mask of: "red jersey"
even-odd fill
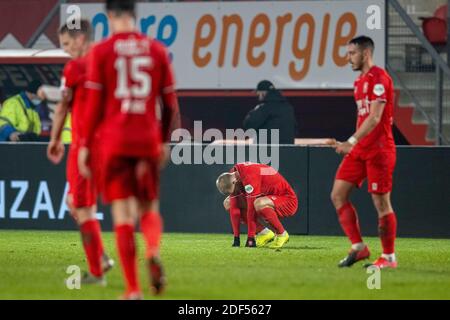
[[[289,184],[282,175],[277,172],[274,168],[264,164],[246,162],[237,164],[232,168],[232,172],[238,172],[240,182],[239,187],[239,192],[243,194],[248,198],[252,198],[254,199],[261,196],[274,195],[282,196],[285,195],[295,195],[295,193]]]
[[[248,235],[250,237],[254,237],[256,230],[256,216],[254,206],[255,199],[262,196],[289,196],[296,197],[294,190],[292,188],[282,175],[278,173],[275,169],[267,165],[247,162],[245,163],[238,163],[230,170],[233,172],[237,172],[239,181],[235,195],[239,193],[245,196],[247,200],[247,213]]]
[[[380,123],[366,136],[359,141],[353,149],[354,152],[364,152],[380,150],[395,150],[395,144],[392,132],[393,118],[394,90],[393,81],[387,72],[384,69],[374,66],[365,74],[361,74],[356,80],[354,84],[354,96],[358,108],[357,125],[358,129],[368,117],[370,113],[371,103],[375,101],[385,102],[385,105]]]
[[[84,86],[86,74],[87,57],[86,56],[72,60],[66,63],[63,72],[63,76],[61,82],[62,91],[67,91],[69,88],[72,92],[72,98],[70,103],[72,139],[72,145],[78,146],[80,129],[83,122],[83,115],[82,113],[85,107],[85,88]]]
[[[157,98],[174,92],[174,77],[171,67],[167,50],[160,42],[150,39],[146,35],[136,32],[114,34],[106,40],[93,47],[89,56],[86,84],[88,95],[87,102],[85,144],[89,147],[92,142],[94,131],[98,130],[103,149],[107,154],[134,157],[154,157],[159,155],[162,141],[168,137],[162,137],[160,121],[157,117]]]

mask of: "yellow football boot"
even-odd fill
[[[276,235],[274,240],[269,246],[269,248],[274,249],[281,249],[289,240],[289,235],[286,230],[284,234],[285,235]]]
[[[259,247],[264,247],[264,246],[275,238],[275,233],[270,230],[268,230],[268,232],[262,235],[257,235],[256,238],[256,246]]]

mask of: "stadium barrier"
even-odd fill
[[[24,144],[0,144],[0,229],[72,230],[76,228],[67,210],[64,199],[68,188],[65,179],[65,165],[54,166],[46,158],[46,145],[38,143]],[[450,147],[398,147],[397,164],[394,176],[393,204],[398,216],[398,235],[408,237],[450,238],[450,165]],[[223,162],[219,151],[215,156],[216,164],[206,164],[202,156],[206,147],[199,144],[183,155],[192,158],[192,164],[170,164],[164,171],[161,178],[161,206],[165,221],[165,232],[231,233],[229,218],[222,205],[224,197],[216,190],[215,181],[219,174],[230,169],[233,165],[224,163],[231,150],[223,150]],[[271,153],[272,164],[279,165],[279,171],[291,184],[299,197],[299,210],[295,216],[283,221],[291,234],[342,235],[329,195],[331,191],[334,175],[341,158],[329,147],[280,146],[278,159]],[[352,199],[359,213],[362,232],[366,235],[377,236],[377,218],[365,183],[363,188],[355,193]],[[104,230],[111,230],[111,218],[107,207],[100,205],[99,214]],[[237,148],[245,148],[246,160],[254,160],[249,155],[251,151],[248,146],[228,147],[234,148],[236,160],[239,154]]]

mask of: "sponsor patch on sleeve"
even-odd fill
[[[244,187],[246,192],[247,193],[249,194],[253,192],[254,190],[253,186],[249,184]]]
[[[373,92],[376,96],[380,96],[384,94],[385,93],[385,89],[383,84],[376,84],[374,87]]]

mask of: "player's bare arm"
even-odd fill
[[[80,173],[83,177],[87,179],[91,178],[91,171],[88,164],[89,160],[89,154],[90,156],[89,149],[86,147],[82,147],[79,149],[78,156],[78,165]]]
[[[65,96],[69,95],[69,99],[71,96],[72,92],[70,91],[65,92],[60,89],[62,88],[59,87],[47,85],[43,85],[38,89],[37,93],[38,97],[43,100],[46,100],[54,102],[60,102],[63,98]]]
[[[366,136],[380,123],[383,113],[385,105],[385,102],[377,101],[373,101],[371,105],[369,117],[365,120],[357,131],[345,142],[336,145],[336,153],[345,155],[349,153],[356,143],[362,139]]]
[[[51,139],[47,148],[47,157],[52,163],[57,164],[61,161],[64,155],[64,146],[61,140],[61,135],[69,109],[69,106],[71,99],[72,94],[70,89],[66,89],[62,95],[62,99],[58,104],[55,109],[54,116],[52,124]]]
[[[228,211],[230,208],[230,196],[227,196],[224,200],[223,205],[226,211]]]
[[[170,137],[173,131],[181,127],[181,121],[179,111],[178,99],[174,87],[170,88],[167,88],[162,97],[162,134],[164,143],[162,149],[162,153],[160,159],[160,169],[164,168],[167,164],[169,160],[170,154],[170,147],[168,143],[170,141]]]

